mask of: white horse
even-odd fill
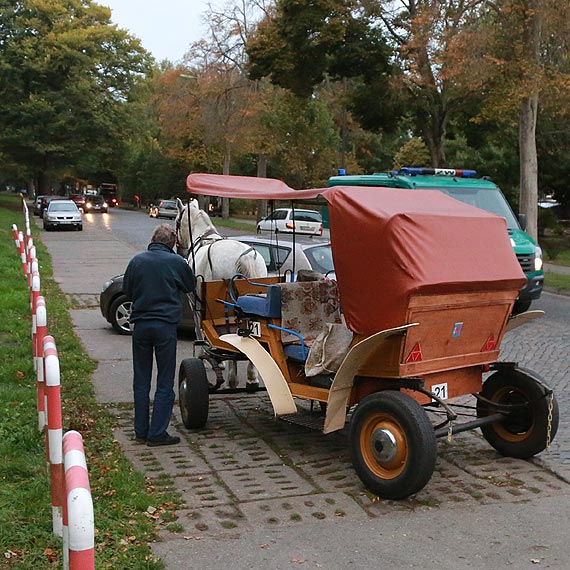
[[[219,234],[205,211],[199,209],[197,200],[191,199],[186,206],[177,198],[178,214],[176,218],[176,225],[178,244],[178,252],[185,257],[199,280],[207,281],[229,279],[238,274],[251,278],[267,277],[267,269],[264,258],[252,247],[236,240],[226,239]],[[229,360],[228,381],[231,388],[237,387],[237,363]],[[251,386],[259,383],[257,372],[250,362],[247,371],[247,384]],[[221,374],[219,368],[216,372],[219,378]]]

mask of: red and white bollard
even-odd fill
[[[64,570],[94,570],[95,566],[94,539],[94,514],[87,467],[83,445],[82,437],[77,431],[68,431],[63,438],[63,443],[65,478],[65,499],[63,507],[63,535],[64,557]]]
[[[27,259],[25,250],[24,237],[22,232],[20,231],[18,235],[18,239],[19,243],[18,242],[19,253],[22,264],[23,269],[24,277],[27,277]]]
[[[45,300],[43,296],[39,296],[36,303],[35,322],[35,335],[34,358],[34,365],[36,373],[37,400],[38,418],[38,431],[43,431],[47,424],[47,420],[45,410],[45,393],[43,355],[43,343],[47,333],[47,314]]]
[[[19,235],[17,226],[14,224],[13,223],[12,228],[13,236],[16,247],[19,248]]]
[[[40,279],[39,272],[36,271],[32,274],[31,279],[30,302],[30,306],[33,316],[35,313],[35,308],[37,300],[40,294]]]
[[[47,435],[46,439],[50,469],[53,533],[58,536],[63,536],[62,512],[64,476],[62,442],[62,421],[60,375],[60,369],[58,355],[53,336],[45,336],[43,343],[43,355],[45,391],[47,402]]]
[[[31,287],[31,286],[32,264],[35,258],[36,260],[36,249],[33,245],[28,249],[27,253],[28,273],[29,286]]]

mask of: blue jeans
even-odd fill
[[[135,323],[132,338],[134,409],[134,428],[136,437],[158,437],[164,435],[167,431],[175,398],[174,383],[176,364],[177,332],[177,325],[158,321],[139,321]],[[153,365],[153,354],[157,364],[157,379],[151,420],[149,425],[150,395]]]

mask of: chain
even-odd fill
[[[547,431],[546,444],[546,448],[549,449],[551,444],[551,433],[552,429],[553,411],[553,403],[554,395],[552,391],[548,398],[548,412]]]

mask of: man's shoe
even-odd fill
[[[153,437],[147,437],[147,446],[152,447],[178,444],[180,441],[180,437],[172,436],[167,433],[163,434],[164,435]]]
[[[147,437],[145,436],[135,436],[135,441],[139,443],[147,443]]]

